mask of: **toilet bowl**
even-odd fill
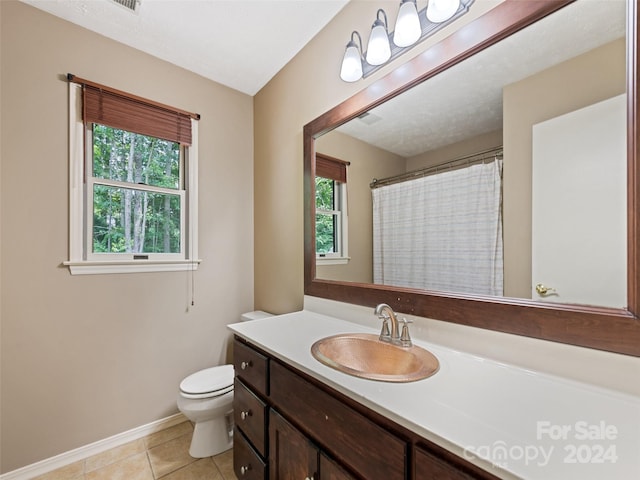
[[[216,455],[231,448],[233,425],[232,415],[234,370],[232,365],[224,365],[199,371],[185,378],[180,385],[180,391],[177,401],[178,408],[188,419],[194,423],[194,430],[189,452],[193,458],[202,458]]]
[[[190,375],[181,382],[177,403],[178,409],[195,425],[189,453],[193,458],[202,458],[216,455],[231,448],[233,444],[233,393],[234,371],[233,365],[222,365],[201,370]],[[255,311],[241,315],[241,321],[255,320],[272,316],[266,312]]]

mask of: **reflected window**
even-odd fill
[[[348,260],[347,235],[347,197],[346,168],[349,163],[319,154],[316,158],[316,176],[315,180],[316,198],[316,258],[323,263],[344,263]]]

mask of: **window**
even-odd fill
[[[177,110],[77,78],[70,75],[70,260],[66,262],[72,274],[82,274],[188,270],[197,269],[197,253],[197,115]]]
[[[347,237],[348,226],[346,168],[349,163],[320,154],[316,154],[316,176],[315,180],[316,196],[316,260],[325,264],[338,264],[347,263],[348,259]]]

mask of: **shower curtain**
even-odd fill
[[[503,295],[502,202],[502,188],[501,184],[502,160],[497,159],[490,163],[479,164],[373,189],[373,229],[374,283],[423,289],[486,295]]]

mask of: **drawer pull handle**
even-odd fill
[[[240,471],[241,475],[245,475],[247,472],[251,470],[251,465],[249,464],[246,466],[241,466]]]
[[[250,361],[246,362],[245,361],[241,362],[241,366],[240,364],[242,370],[246,370],[248,368],[252,366],[252,362]]]
[[[252,416],[252,414],[251,410],[246,410],[248,411],[242,411],[240,414],[240,416],[242,420],[246,420],[248,417]]]

